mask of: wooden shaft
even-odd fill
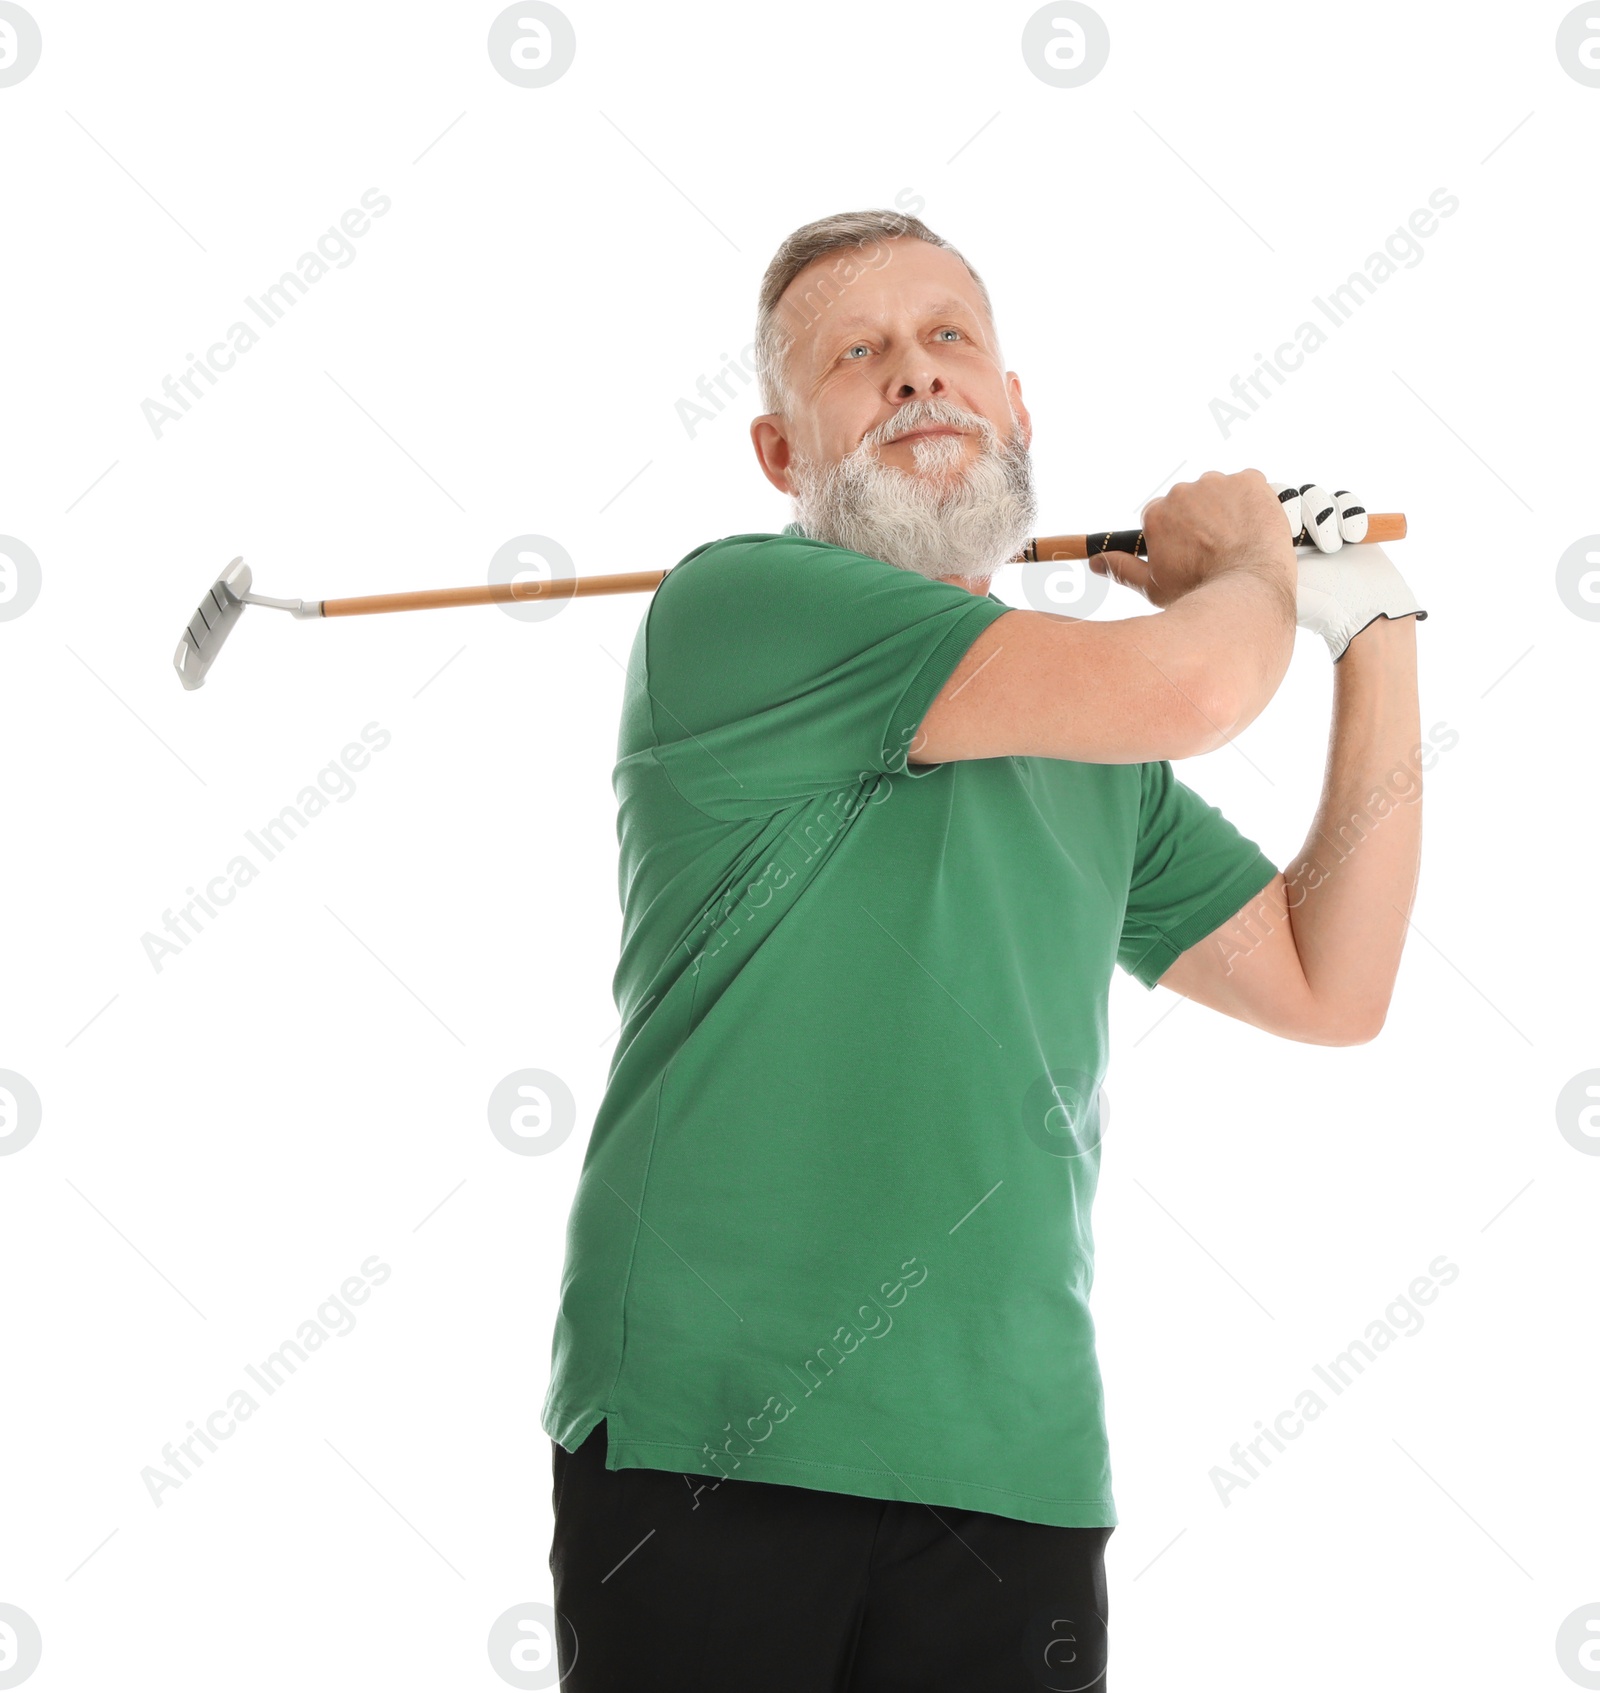
[[[326,617],[465,606],[568,599],[576,597],[654,591],[665,577],[666,571],[647,571],[609,575],[485,585],[374,595],[322,601],[322,615]]]
[[[494,604],[517,603],[655,591],[669,572],[661,570],[607,575],[481,585],[374,595],[322,601],[322,615],[327,617]],[[1132,549],[1137,532],[1118,532],[1109,537],[1103,534],[1037,537],[1017,557],[1044,561],[1086,559],[1093,541],[1098,552],[1110,538]],[[1408,531],[1404,513],[1369,513],[1366,541],[1378,543],[1403,539]]]

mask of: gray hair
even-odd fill
[[[993,309],[983,281],[955,247],[908,213],[882,209],[832,215],[798,228],[782,242],[766,269],[760,289],[755,342],[760,396],[764,411],[782,414],[788,411],[787,360],[795,338],[781,327],[777,318],[777,304],[790,284],[808,266],[830,253],[847,249],[863,250],[900,237],[919,240],[952,253],[969,271],[993,325]],[[801,298],[800,307],[808,324],[830,306],[851,280],[823,272]],[[833,267],[835,272],[852,268],[842,263]]]

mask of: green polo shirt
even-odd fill
[[[974,638],[1009,609],[1003,603],[792,533],[731,536],[691,551],[657,590],[631,652],[615,770],[624,935],[614,987],[622,1028],[571,1210],[543,1431],[570,1451],[606,1418],[609,1468],[645,1467],[985,1511],[1049,1525],[1116,1523],[1091,1309],[1091,1209],[1101,1154],[1109,976],[1117,963],[1147,986],[1278,874],[1271,860],[1159,762],[1113,766],[1014,756],[908,768],[905,754],[930,704]]]

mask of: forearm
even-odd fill
[[[1337,1022],[1371,1036],[1383,1023],[1397,973],[1418,873],[1421,831],[1420,721],[1416,669],[1416,619],[1379,619],[1356,636],[1335,668],[1334,706],[1323,792],[1306,844],[1285,871],[1290,926],[1311,997]]]

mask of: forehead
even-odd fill
[[[793,279],[778,303],[777,316],[799,347],[810,346],[823,338],[872,328],[891,320],[961,313],[985,326],[986,315],[981,294],[965,264],[949,251],[912,238],[898,238],[834,251],[815,260]]]

